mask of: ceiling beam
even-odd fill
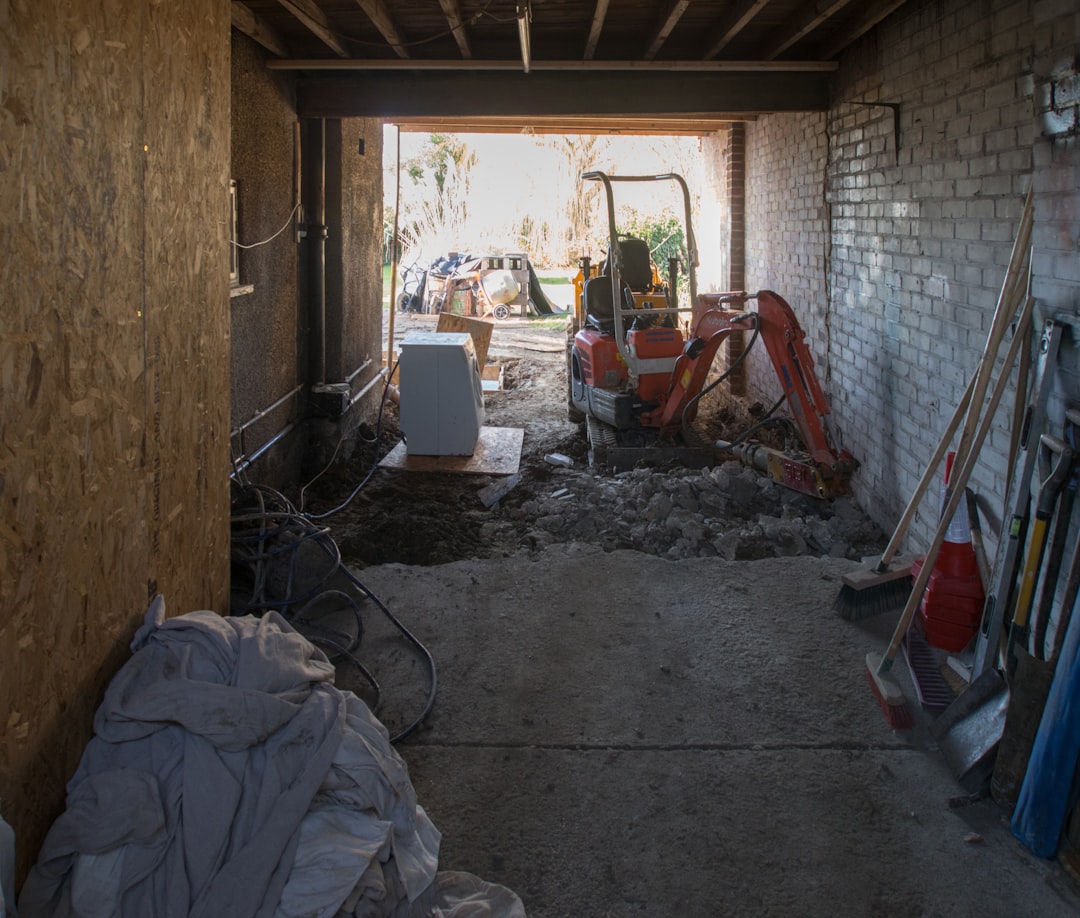
[[[609,0],[597,0],[583,57],[584,60],[592,60],[604,25],[609,4]]]
[[[840,67],[836,61],[672,61],[644,62],[635,60],[615,61],[541,60],[533,62],[532,70],[547,71],[577,72],[582,74],[636,72],[649,73],[677,72],[692,73],[740,73],[761,72],[784,73],[833,73]],[[318,58],[310,59],[267,60],[266,67],[272,70],[313,71],[460,71],[464,72],[521,71],[521,62],[513,60],[439,60],[347,59]]]
[[[690,0],[675,0],[663,22],[659,27],[655,36],[644,54],[644,60],[653,60],[658,52],[681,18],[690,4]]]
[[[722,113],[709,113],[693,118],[669,118],[663,115],[613,118],[583,117],[534,117],[526,119],[518,118],[480,117],[446,119],[428,118],[394,119],[393,123],[404,133],[560,134],[598,134],[628,136],[703,136],[717,132],[734,121],[753,121],[757,116],[752,113],[731,113],[729,118]]]
[[[766,60],[773,60],[807,35],[851,2],[851,0],[810,0],[795,13],[795,23],[790,30],[762,53],[761,57]]]
[[[904,4],[907,0],[883,0],[861,10],[856,19],[844,32],[836,35],[828,44],[823,46],[820,55],[823,59],[830,60],[834,58],[843,50]]]
[[[580,71],[482,72],[416,70],[330,72],[297,75],[297,110],[302,117],[349,118],[354,117],[451,119],[455,117],[508,116],[524,119],[533,116],[637,116],[663,112],[667,118],[690,117],[699,112],[731,112],[824,111],[828,109],[830,73],[762,71],[741,72],[661,71],[640,72]]]
[[[380,0],[357,0],[358,5],[371,20],[386,41],[400,58],[409,58],[410,54],[394,22],[386,8],[386,4]]]
[[[287,58],[290,52],[283,38],[272,26],[242,3],[234,0],[231,4],[231,23],[234,28],[251,38],[271,53],[283,58]]]
[[[278,0],[279,4],[307,27],[314,34],[342,58],[349,58],[349,53],[333,30],[328,19],[319,7],[311,0]]]
[[[743,0],[743,2],[736,4],[724,19],[717,31],[709,49],[704,56],[705,61],[713,59],[742,31],[767,4],[770,0]]]
[[[463,59],[471,59],[473,55],[469,43],[464,23],[461,17],[458,0],[439,0],[440,4],[452,31],[453,36]]]

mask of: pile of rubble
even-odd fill
[[[606,477],[578,468],[555,468],[548,482],[516,500],[512,491],[484,525],[485,534],[513,552],[513,528],[518,544],[533,550],[552,543],[573,541],[599,544],[607,550],[632,549],[675,560],[699,557],[720,557],[731,561],[802,555],[842,557],[857,560],[881,550],[885,542],[882,532],[849,497],[821,501],[780,486],[767,477],[735,461],[710,469],[677,472],[637,469]]]

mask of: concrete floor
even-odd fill
[[[932,743],[901,660],[897,666],[918,722],[911,733],[889,729],[863,676],[866,651],[884,648],[895,618],[848,624],[831,611],[841,574],[855,565],[844,560],[805,558],[732,563],[715,560],[666,561],[638,554],[567,545],[550,548],[537,560],[470,561],[426,568],[386,565],[360,571],[361,580],[430,648],[438,667],[438,700],[424,728],[400,745],[421,802],[444,835],[440,868],[465,870],[516,890],[532,918],[563,916],[870,915],[1076,915],[1080,909],[1076,888],[1057,863],[1037,860],[1012,838],[1003,812],[990,800],[952,810],[948,800],[962,793]],[[374,609],[366,609],[363,657],[382,682],[386,703],[381,715],[393,733],[423,704],[424,668]]]

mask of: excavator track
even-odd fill
[[[650,442],[628,444],[618,430],[590,415],[587,420],[590,465],[595,466],[603,465],[615,472],[626,471],[639,466],[654,466],[676,461],[686,468],[704,468],[717,464],[718,450],[712,445],[707,443],[689,428],[684,429],[677,440],[661,440],[654,437],[651,431],[647,432]],[[635,432],[633,438],[640,441],[642,432]]]

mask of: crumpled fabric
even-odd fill
[[[358,697],[333,687],[333,664],[277,614],[224,618],[206,610],[168,619],[160,596],[151,605],[131,647],[133,655],[114,678],[94,719],[95,732],[68,787],[67,808],[53,825],[20,894],[19,909],[23,918],[320,918],[433,915],[471,918],[469,893],[448,883],[442,897],[436,882],[440,834],[417,802],[404,762],[390,744],[387,731]],[[512,903],[494,914],[511,918],[525,915],[514,893],[491,886],[492,897]]]

